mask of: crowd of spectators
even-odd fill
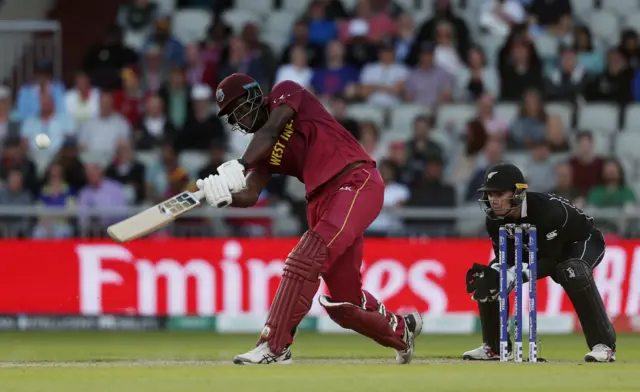
[[[234,72],[246,73],[259,81],[267,93],[276,82],[292,79],[313,91],[378,164],[386,183],[385,207],[451,207],[476,201],[486,167],[518,152],[531,190],[557,192],[581,206],[624,208],[637,201],[618,160],[595,153],[593,133],[588,129],[573,130],[572,124],[546,108],[548,103],[565,103],[573,107],[585,102],[607,102],[624,105],[640,100],[640,44],[636,30],[624,29],[618,42],[597,43],[588,27],[580,23],[569,0],[478,0],[479,34],[472,34],[469,19],[457,13],[450,0],[434,0],[430,18],[417,21],[410,11],[394,0],[358,0],[352,9],[338,0],[313,0],[291,27],[289,44],[280,51],[266,44],[257,23],[247,23],[237,32],[224,19],[225,10],[234,7],[233,1],[185,0],[177,3],[186,7],[211,8],[213,17],[204,41],[182,42],[172,34],[172,16],[163,14],[153,0],[134,0],[122,7],[104,41],[89,48],[71,86],[54,79],[52,62],[38,61],[34,80],[21,86],[0,86],[0,132],[2,163],[0,170],[0,206],[76,206],[80,212],[77,220],[10,218],[11,234],[42,238],[70,236],[91,226],[102,232],[109,219],[81,214],[83,208],[136,206],[156,202],[192,186],[198,177],[210,174],[225,158],[241,152],[243,144],[216,116],[212,96],[219,81]],[[454,219],[404,221],[385,211],[370,228],[371,235],[407,234],[456,235]],[[374,119],[359,120],[347,109],[353,104],[374,106],[391,113],[404,105],[424,106],[424,113],[408,120],[411,129],[387,129]],[[259,207],[284,202],[301,212],[300,201],[288,193],[286,180],[276,176],[260,199]],[[438,109],[451,103],[475,104],[476,114],[458,124],[438,122]],[[261,220],[230,220],[236,234],[269,235],[269,223]],[[206,154],[209,159],[199,167],[185,167],[179,157],[189,153]],[[183,221],[191,234],[212,234],[205,223],[197,219]],[[518,106],[514,118],[502,117],[495,109],[497,102],[511,102]],[[535,41],[542,36],[555,40],[557,51],[540,53]],[[47,133],[53,143],[48,150],[38,150],[34,143],[35,134]],[[141,162],[139,153],[159,151],[158,161]],[[492,51],[480,43],[493,39],[501,44]]]

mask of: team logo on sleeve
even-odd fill
[[[224,99],[225,95],[222,89],[218,89],[216,92],[216,98],[218,102],[222,102]]]

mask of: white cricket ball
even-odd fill
[[[46,149],[51,145],[51,141],[47,134],[38,134],[35,138],[35,142],[38,148],[42,149]]]

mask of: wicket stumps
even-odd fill
[[[499,322],[500,331],[499,336],[500,362],[508,362],[509,320],[508,304],[509,298],[507,252],[508,246],[508,232],[513,233],[514,243],[514,258],[515,280],[514,291],[515,295],[514,304],[514,362],[523,362],[523,340],[522,336],[523,320],[523,233],[527,233],[529,241],[528,263],[529,275],[529,362],[537,362],[537,305],[536,301],[537,241],[537,231],[535,226],[528,224],[506,224],[499,227],[499,253],[498,257],[499,269]]]

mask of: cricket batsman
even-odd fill
[[[501,163],[487,169],[483,185],[479,190],[483,195],[479,202],[486,215],[486,229],[493,243],[494,252],[498,256],[499,226],[509,223],[535,225],[538,233],[537,266],[537,279],[550,277],[563,288],[572,303],[583,330],[589,350],[584,359],[588,362],[614,362],[616,351],[616,334],[606,312],[602,299],[591,273],[604,257],[606,245],[602,233],[594,224],[594,220],[567,200],[556,195],[528,191],[522,172],[513,164]],[[499,269],[496,258],[487,265],[474,264],[466,276],[467,290],[478,303],[484,343],[479,348],[463,353],[463,360],[498,360],[499,320]],[[509,239],[507,243],[507,262],[510,266],[507,279],[508,288],[513,290],[515,279],[513,233],[507,233]],[[527,266],[523,265],[523,281],[527,283],[529,276]],[[509,357],[513,355],[509,340]],[[525,236],[522,244],[529,244]]]
[[[234,364],[287,364],[292,362],[291,347],[298,324],[310,309],[322,277],[330,293],[319,297],[319,301],[333,321],[344,328],[353,330],[384,346],[396,349],[396,363],[409,364],[414,354],[414,343],[422,328],[422,319],[418,312],[401,317],[389,311],[370,293],[363,289],[360,271],[363,255],[364,231],[374,220],[382,209],[384,185],[375,163],[361,147],[357,140],[332,117],[313,94],[295,82],[284,81],[275,85],[269,96],[264,96],[259,84],[246,74],[232,74],[220,83],[216,92],[219,116],[225,116],[234,129],[250,134],[252,138],[241,158],[226,162],[218,168],[218,173],[197,181],[197,187],[204,192],[207,202],[217,208],[228,205],[235,207],[252,207],[272,174],[279,173],[295,177],[305,184],[309,228],[289,254],[285,262],[283,274],[264,327],[255,348],[234,358]]]

